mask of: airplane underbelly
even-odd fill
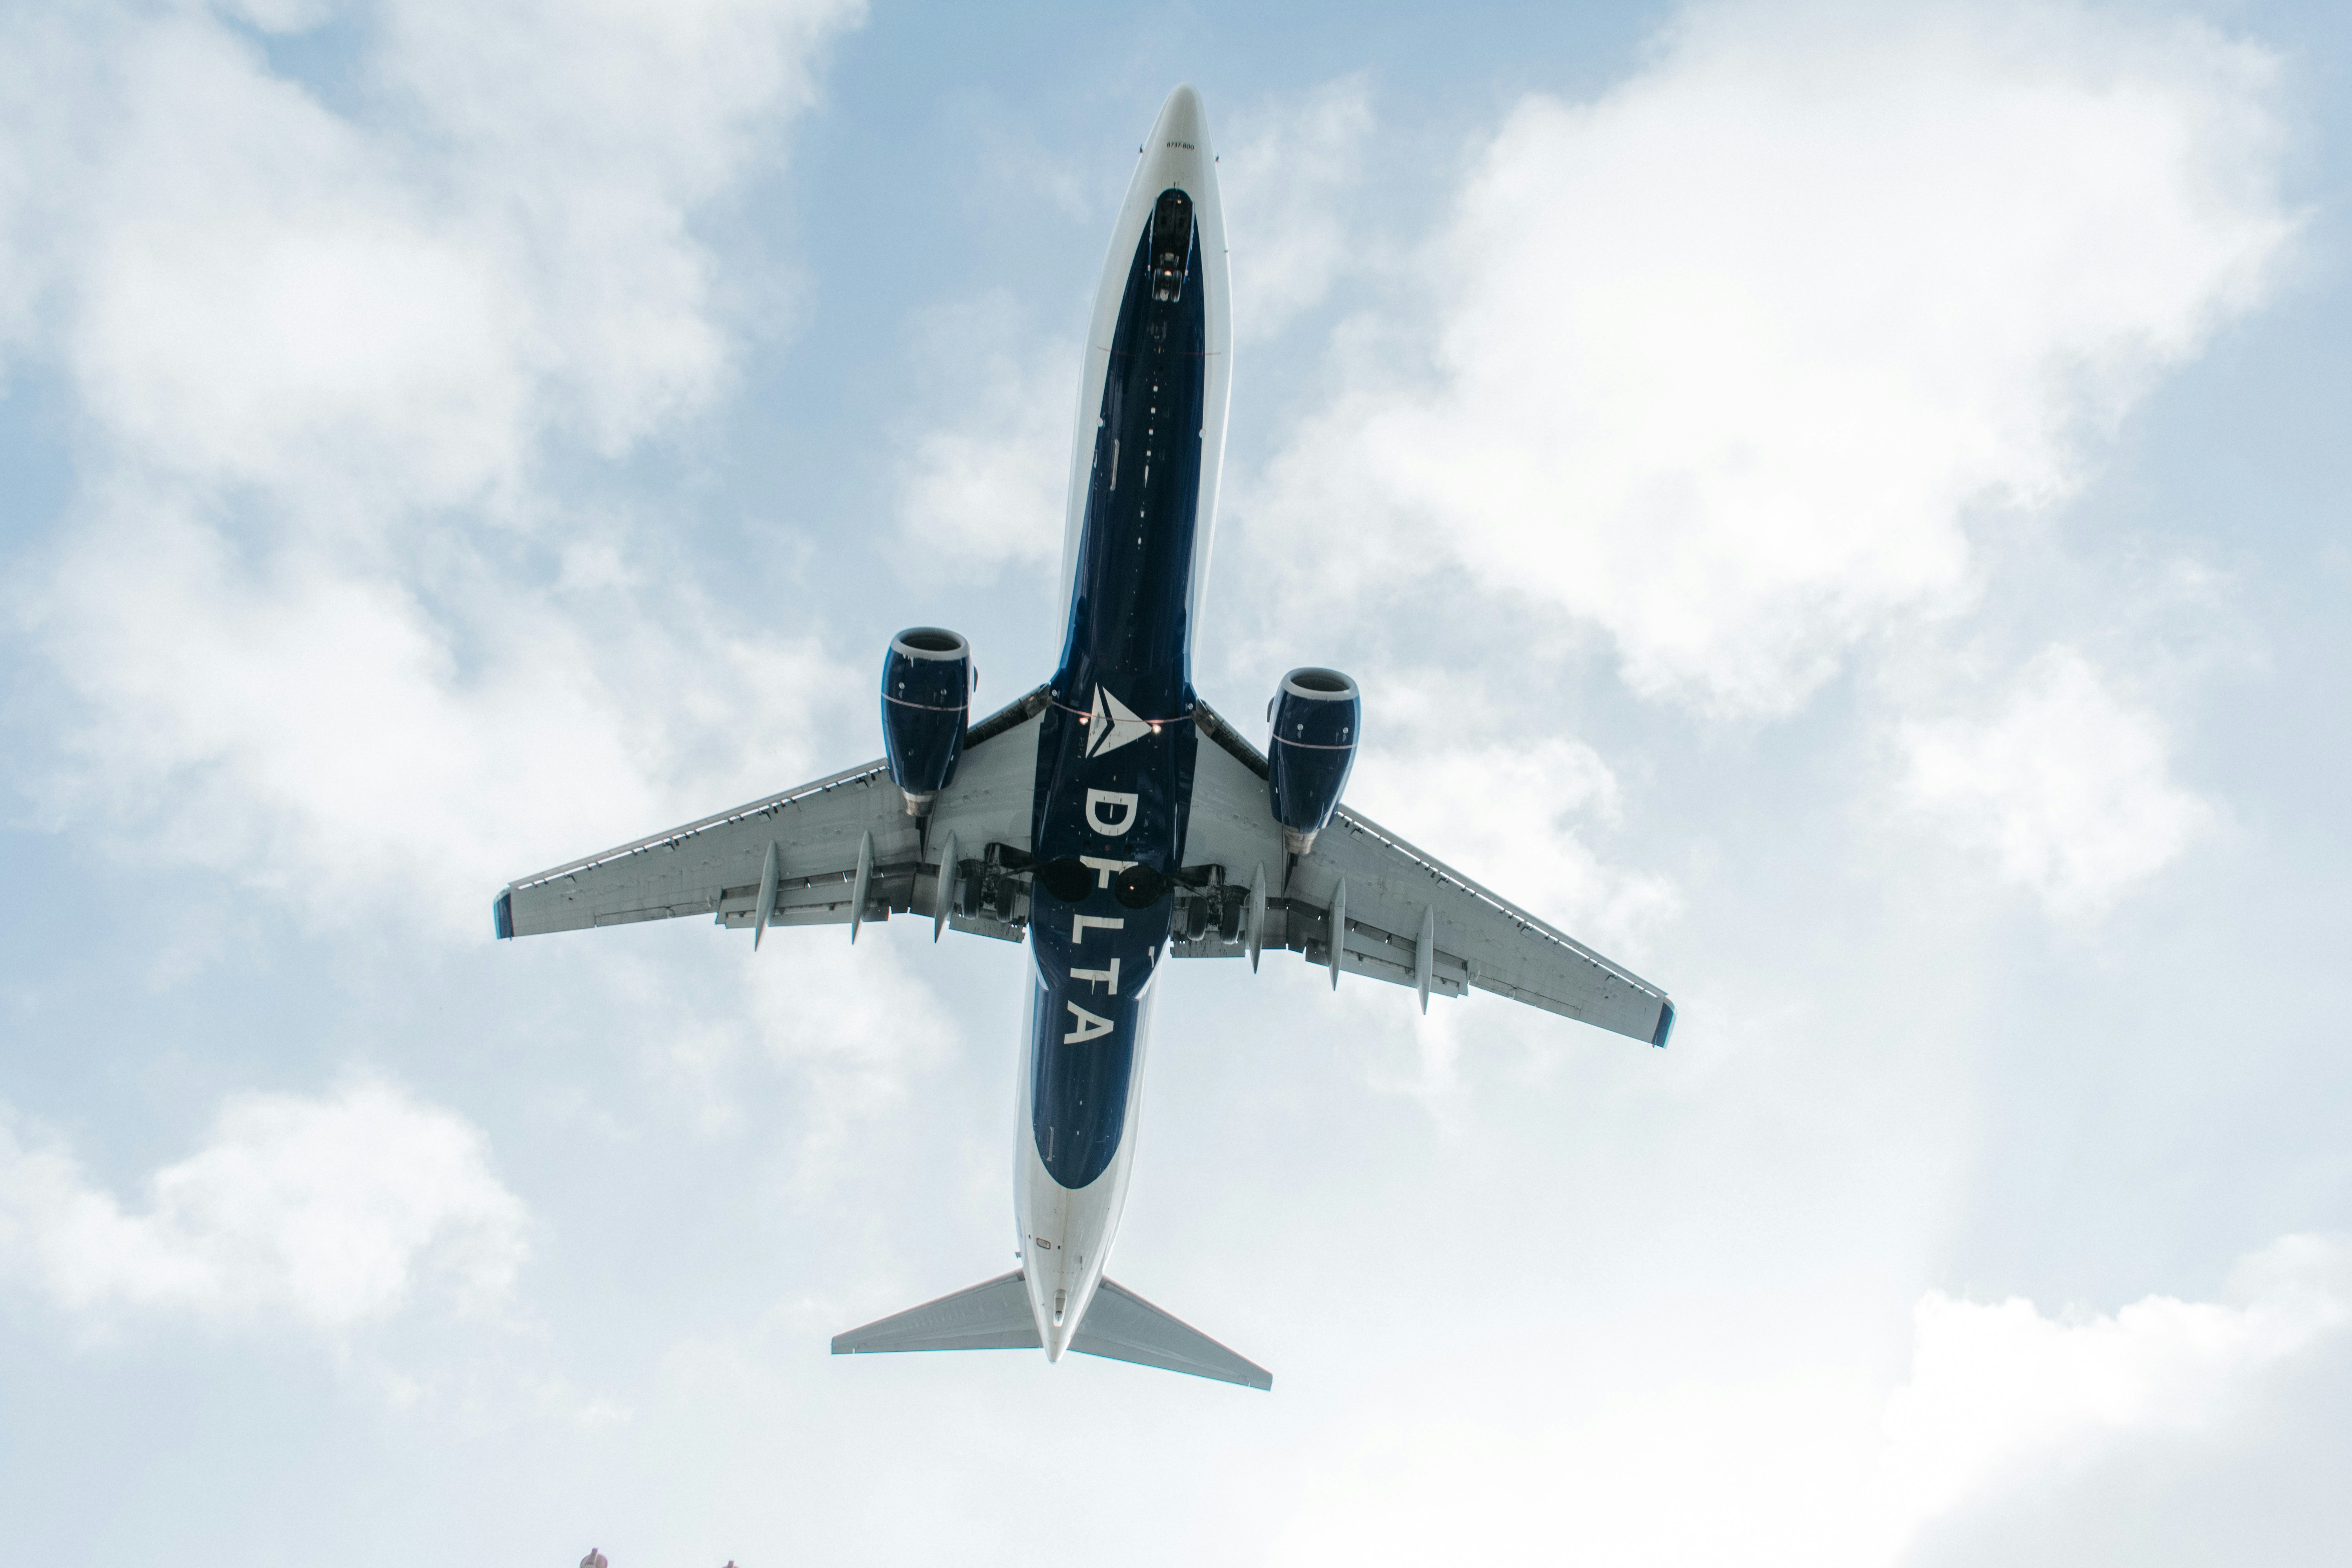
[[[1041,1144],[1024,1125],[1016,1139],[1014,1170],[1019,1250],[1028,1289],[1043,1339],[1056,1352],[1055,1331],[1074,1332],[1100,1282],[1128,1193],[1140,1115],[1140,1069],[1150,1029],[1150,996],[1145,996],[1134,1017],[1135,1045],[1129,1056],[1118,1125],[1103,1164],[1083,1186],[1068,1186],[1046,1167]],[[1034,1056],[1024,1077],[1034,1083]]]
[[[1166,949],[1197,751],[1189,672],[1189,599],[1209,389],[1207,286],[1192,198],[1172,186],[1158,194],[1139,229],[1123,286],[1100,400],[1067,636],[1040,731],[1030,853],[1045,870],[1032,876],[1029,931],[1035,974],[1031,1016],[1030,1131],[1042,1167],[1066,1189],[1087,1188],[1110,1166],[1124,1137],[1139,1043],[1141,1004]]]
[[[1140,1076],[1156,973],[1166,958],[1197,753],[1189,650],[1213,515],[1226,416],[1229,330],[1223,235],[1212,161],[1186,96],[1158,131],[1124,205],[1091,329],[1065,548],[1066,641],[1038,731],[1028,932],[1033,974],[1016,1157],[1016,1205],[1029,1291],[1050,1354],[1092,1298],[1123,1205],[1140,1107]]]

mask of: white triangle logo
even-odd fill
[[[1089,734],[1085,754],[1089,759],[1100,756],[1153,732],[1153,727],[1150,721],[1141,719],[1104,688],[1097,684],[1096,703],[1089,721]]]

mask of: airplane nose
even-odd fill
[[[1200,95],[1189,83],[1173,88],[1164,102],[1155,127],[1155,138],[1163,149],[1168,142],[1178,142],[1204,152],[1207,146],[1205,113]]]

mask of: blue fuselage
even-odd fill
[[[1207,343],[1198,239],[1184,207],[1183,273],[1172,288],[1154,256],[1155,236],[1181,198],[1166,198],[1139,240],[1111,341],[1075,568],[1066,641],[1040,737],[1032,841],[1039,861],[1078,857],[1095,876],[1075,902],[1033,886],[1030,932],[1034,963],[1031,1112],[1038,1155],[1056,1183],[1076,1189],[1099,1178],[1117,1152],[1133,1086],[1149,986],[1166,950],[1173,902],[1163,889],[1138,908],[1117,883],[1130,865],[1172,879],[1181,869],[1195,751],[1190,662],[1191,581],[1200,507]]]

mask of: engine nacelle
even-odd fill
[[[1339,805],[1351,769],[1360,733],[1360,695],[1354,679],[1336,670],[1310,667],[1291,670],[1270,705],[1269,785],[1274,815],[1285,828],[1286,848],[1295,856],[1307,855],[1318,833],[1328,825]]]
[[[882,672],[881,717],[889,774],[904,794],[907,812],[914,816],[927,815],[939,793],[952,781],[961,752],[971,695],[976,681],[968,640],[951,630],[918,626],[900,631],[889,645]]]

